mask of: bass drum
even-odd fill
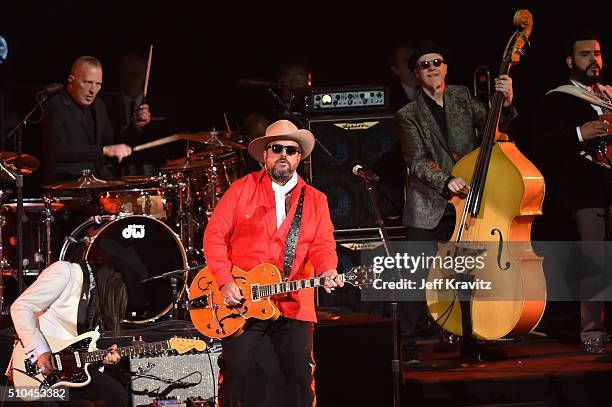
[[[169,312],[172,307],[175,298],[180,298],[185,288],[186,272],[176,278],[176,296],[173,296],[173,289],[169,278],[161,278],[142,283],[142,280],[160,275],[169,271],[186,269],[187,263],[186,252],[178,237],[167,225],[152,217],[143,215],[122,216],[124,217],[102,216],[91,218],[76,228],[66,239],[60,253],[60,260],[78,262],[84,259],[93,262],[108,259],[117,271],[121,273],[127,289],[128,303],[125,318],[126,322],[143,323],[154,321]]]

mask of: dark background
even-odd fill
[[[495,76],[505,45],[513,31],[512,18],[518,8],[528,8],[535,18],[531,39],[533,47],[512,71],[516,105],[520,115],[513,125],[510,135],[522,145],[525,139],[535,103],[545,92],[566,80],[567,74],[561,52],[564,37],[575,28],[589,27],[600,33],[604,48],[611,43],[611,1],[549,2],[460,2],[440,1],[352,2],[327,0],[306,2],[182,1],[165,2],[0,1],[0,33],[9,43],[9,57],[0,67],[0,84],[4,94],[4,119],[1,124],[5,132],[33,105],[34,91],[51,82],[65,82],[72,60],[81,55],[96,55],[104,65],[104,91],[117,90],[117,65],[122,55],[132,52],[146,54],[149,43],[155,46],[149,91],[153,114],[168,117],[166,127],[168,134],[183,131],[197,131],[224,128],[223,113],[227,114],[234,130],[239,126],[245,113],[273,103],[264,89],[244,89],[235,84],[240,77],[274,80],[283,61],[304,59],[313,69],[313,85],[384,84],[390,80],[387,52],[392,39],[404,36],[415,38],[430,37],[451,51],[448,82],[471,86],[475,66],[488,65]],[[40,132],[35,124],[25,131],[24,151],[39,154]],[[12,150],[14,142],[6,139],[5,149]]]

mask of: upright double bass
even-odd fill
[[[541,211],[545,188],[543,177],[536,167],[510,141],[497,129],[504,96],[496,91],[493,97],[480,147],[458,161],[452,171],[452,176],[463,178],[470,186],[469,193],[451,198],[451,202],[456,211],[456,222],[451,241],[439,245],[437,257],[460,256],[466,254],[480,257],[484,266],[458,272],[455,266],[449,267],[431,266],[427,281],[457,280],[468,283],[464,286],[476,287],[467,290],[469,295],[466,300],[465,291],[444,287],[427,290],[426,297],[429,312],[437,323],[446,330],[457,335],[471,334],[478,339],[491,340],[510,335],[526,334],[536,326],[542,317],[546,302],[546,284],[542,266],[542,259],[533,252],[530,239],[532,221]],[[511,66],[518,63],[532,28],[532,17],[528,10],[518,10],[513,18],[516,30],[507,43],[499,75],[508,74]],[[480,286],[473,284],[478,281],[486,283]],[[463,332],[468,326],[471,333]]]

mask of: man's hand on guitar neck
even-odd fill
[[[118,363],[120,361],[121,357],[117,351],[117,346],[118,345],[114,344],[108,350],[108,352],[102,362],[104,364],[109,365]]]
[[[244,299],[238,286],[235,282],[230,282],[220,287],[220,291],[222,296],[224,305],[229,306],[236,306],[240,304]]]
[[[336,287],[343,287],[344,283],[341,281],[335,279],[338,275],[337,271],[332,269],[321,273],[320,277],[327,277],[324,284],[323,288],[327,293],[331,293],[335,288]]]

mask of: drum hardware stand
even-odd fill
[[[170,281],[172,289],[172,307],[171,311],[170,316],[169,315],[170,320],[176,320],[178,315],[177,314],[177,304],[178,300],[177,295],[178,292],[177,287],[177,281],[178,277],[175,275],[170,276]]]
[[[210,181],[209,179],[211,198],[210,207],[211,215],[216,206],[217,202],[216,190],[217,182],[218,175],[217,177],[217,169],[213,154],[211,154],[210,157]]]
[[[4,308],[4,276],[3,271],[9,267],[8,261],[4,258],[3,251],[3,236],[2,231],[6,223],[6,219],[2,205],[4,201],[5,195],[4,191],[0,188],[0,316]]]
[[[15,176],[17,196],[17,250],[17,266],[18,288],[18,295],[24,291],[23,268],[23,225],[22,225],[24,213],[23,202],[23,185],[22,162],[22,148],[23,128],[28,122],[33,113],[40,108],[42,109],[42,105],[47,101],[48,97],[46,91],[41,91],[37,96],[37,103],[7,135],[8,139],[15,137],[16,152],[16,172]]]
[[[179,233],[182,243],[185,248],[187,253],[190,254],[194,251],[193,242],[194,231],[192,209],[191,179],[182,172],[178,172],[177,177],[179,205],[177,217],[178,219]]]
[[[50,266],[52,262],[51,237],[51,225],[54,219],[52,212],[52,206],[53,198],[49,195],[44,195],[43,198],[45,207],[44,212],[45,235],[46,237],[46,250],[45,263],[46,267]]]
[[[210,136],[204,142],[204,144],[223,146],[226,145],[216,136],[220,133],[213,127],[212,131],[210,131]]]

